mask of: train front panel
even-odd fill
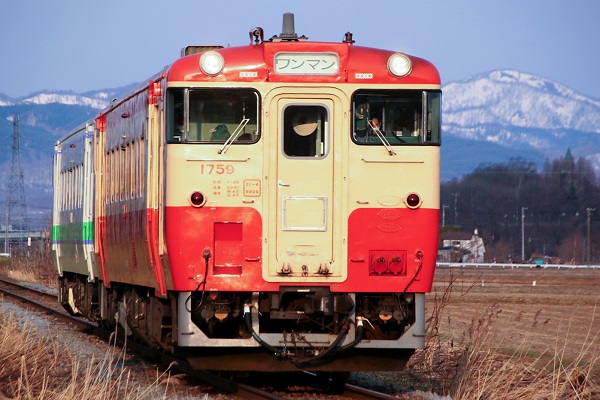
[[[254,349],[260,346],[284,352],[291,340],[297,347],[295,353],[276,356],[306,361],[334,345],[342,333],[346,344],[353,342],[354,353],[369,349],[381,357],[385,350],[413,349],[424,344],[424,293],[431,289],[437,249],[439,209],[439,124],[441,105],[438,72],[423,60],[413,59],[414,80],[400,81],[379,64],[368,68],[364,57],[386,60],[395,53],[369,49],[356,50],[351,44],[297,43],[263,43],[245,48],[213,50],[181,59],[169,69],[165,98],[166,176],[165,236],[174,289],[178,293],[179,346],[200,351],[195,365],[204,368],[216,362],[215,349]],[[323,56],[323,61],[337,63],[335,73],[276,74],[283,53],[287,62],[301,64],[309,57]],[[219,354],[220,369],[244,369],[240,359]],[[219,73],[202,72],[202,59],[209,57],[226,66]],[[276,362],[265,362],[264,369],[282,369]],[[347,78],[349,70],[364,71]],[[378,77],[363,83],[363,75]],[[392,362],[385,368],[396,368],[400,364]],[[334,363],[324,368],[345,368]],[[385,69],[387,77],[378,76]],[[362,329],[366,322],[372,329]],[[378,118],[382,126],[373,125]]]

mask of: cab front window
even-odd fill
[[[391,145],[440,145],[441,107],[441,91],[393,90],[362,90],[356,92],[353,97],[353,123],[352,138],[355,143],[363,145],[381,145],[387,142]]]
[[[172,143],[224,143],[229,140],[236,144],[245,144],[258,142],[260,134],[258,127],[259,103],[258,95],[255,91],[248,89],[204,89],[172,88],[167,91],[167,111],[166,120],[167,142]]]

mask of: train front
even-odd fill
[[[261,28],[250,31],[251,45],[237,48],[202,48],[178,60],[168,70],[164,98],[165,170],[165,241],[177,304],[177,343],[195,367],[204,369],[281,371],[298,369],[336,371],[401,369],[414,350],[425,345],[425,293],[431,289],[437,251],[439,212],[440,79],[437,70],[427,61],[399,53],[356,46],[349,33],[341,43],[309,42],[284,24],[284,33],[265,42]]]

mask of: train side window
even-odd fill
[[[293,157],[322,158],[327,154],[328,116],[328,110],[324,106],[316,105],[289,105],[284,109],[282,133],[283,135],[283,151],[286,156]]]
[[[83,206],[83,185],[84,181],[83,176],[84,169],[83,168],[83,164],[80,164],[77,169],[78,171],[78,180],[77,184],[78,190],[77,203],[77,207],[80,208]]]
[[[114,176],[115,169],[116,171],[115,160],[116,160],[115,155],[114,149],[112,149],[109,154],[109,165],[108,172],[106,176],[107,181],[107,185],[109,188],[109,201],[114,203],[115,199],[115,186],[116,180],[110,178]]]
[[[363,145],[383,145],[385,140],[391,145],[436,145],[440,144],[441,92],[437,91],[402,90],[360,90],[353,95],[353,121],[352,138],[355,143]],[[372,129],[379,122],[379,131]]]
[[[146,180],[146,156],[147,158],[146,151],[146,143],[145,138],[143,135],[140,139],[139,165],[139,185],[138,190],[139,196],[143,196],[145,194]]]
[[[259,125],[260,103],[258,93],[252,89],[238,88],[208,89],[172,88],[167,91],[166,120],[167,143],[223,143],[233,136],[233,144],[248,144],[255,143],[260,139]]]
[[[427,117],[426,120],[426,142],[439,143],[441,142],[441,114],[442,110],[441,105],[441,92],[426,92],[426,102],[425,100]]]

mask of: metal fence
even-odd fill
[[[454,263],[438,262],[436,267],[457,268],[494,268],[498,269],[533,268],[539,268],[544,269],[548,268],[565,269],[600,269],[600,265],[581,265],[559,264],[527,264],[505,263]]]

